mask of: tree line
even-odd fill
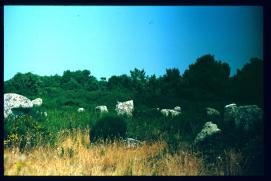
[[[47,107],[54,106],[74,106],[87,105],[90,103],[102,103],[115,104],[116,99],[120,100],[128,98],[133,99],[140,104],[149,106],[172,105],[176,100],[197,101],[216,101],[235,102],[241,104],[256,104],[263,108],[263,60],[256,58],[252,58],[240,69],[238,69],[236,75],[230,76],[230,68],[229,64],[215,59],[213,55],[208,54],[198,58],[195,63],[191,64],[187,70],[181,75],[179,69],[175,68],[166,69],[165,75],[159,76],[153,75],[147,76],[145,70],[135,69],[130,71],[130,75],[113,75],[107,80],[103,76],[99,80],[91,74],[90,70],[64,71],[62,76],[58,75],[48,76],[40,76],[29,72],[24,74],[18,73],[11,79],[4,82],[4,93],[11,92],[21,94],[30,98],[40,97],[46,100]]]

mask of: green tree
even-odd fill
[[[166,73],[163,77],[163,89],[162,91],[164,95],[177,96],[181,88],[181,78],[182,80],[179,70],[177,68],[173,68],[171,69],[166,69]]]
[[[42,84],[41,87],[60,87],[61,76],[57,75],[53,75],[55,76],[42,76],[41,79]]]
[[[146,78],[144,69],[140,70],[136,68],[134,70],[130,71],[130,74],[132,82],[133,87],[135,91],[142,92],[145,88],[146,82]]]
[[[122,88],[129,89],[129,91],[132,87],[132,83],[131,79],[126,75],[124,74],[120,76],[113,76],[108,79],[108,84],[107,84],[109,89],[124,89]]]
[[[20,94],[25,96],[32,97],[30,98],[35,97],[39,95],[39,91],[42,83],[41,80],[40,76],[27,72],[29,73],[21,74],[23,73],[18,73],[11,79],[5,82],[4,87],[4,92],[6,93],[11,92]]]
[[[188,84],[189,89],[193,88],[193,97],[197,99],[202,99],[206,100],[213,99],[223,99],[227,96],[226,91],[229,79],[230,72],[230,68],[228,64],[227,63],[223,63],[214,59],[214,56],[208,54],[197,59],[196,63],[189,65],[189,69],[184,72],[183,78],[185,83]]]
[[[99,89],[103,91],[106,91],[107,87],[107,84],[106,77],[102,77],[100,78],[101,80],[99,82]]]
[[[96,90],[98,89],[98,83],[97,79],[93,76],[90,75],[90,71],[86,70],[81,71],[79,70],[72,72],[69,70],[65,71],[64,72],[61,81],[61,85],[63,89],[67,89],[71,90],[78,89],[85,89],[89,91]]]
[[[240,101],[246,104],[257,104],[261,106],[263,106],[263,61],[260,59],[256,58],[252,58],[249,62],[245,64],[241,70],[238,69],[236,75],[232,77],[232,81],[233,99]]]

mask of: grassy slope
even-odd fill
[[[88,137],[88,130],[84,132],[78,129],[68,134],[63,134],[63,132],[59,132],[57,147],[37,147],[21,154],[16,148],[6,148],[4,151],[4,175],[239,175],[243,173],[238,163],[241,158],[241,154],[233,150],[227,151],[225,155],[218,158],[213,164],[206,164],[204,161],[204,156],[197,152],[193,151],[184,145],[183,147],[172,154],[168,152],[167,143],[161,140],[151,143],[145,142],[141,147],[134,149],[128,149],[123,143],[119,142],[99,144],[90,144]]]
[[[128,127],[128,137],[132,137],[146,142],[143,147],[133,150],[126,149],[124,145],[118,142],[111,144],[98,144],[94,145],[89,143],[89,127],[102,116],[95,113],[93,109],[88,108],[84,113],[78,114],[75,108],[68,108],[47,110],[48,116],[41,124],[49,130],[49,135],[44,135],[38,139],[37,147],[28,149],[23,153],[17,152],[19,143],[13,145],[14,147],[5,147],[4,154],[4,174],[7,175],[245,175],[249,173],[245,170],[247,157],[243,152],[233,148],[219,150],[219,155],[213,153],[212,146],[203,153],[191,146],[191,142],[200,130],[203,124],[207,121],[204,117],[204,107],[208,105],[192,105],[190,106],[184,106],[184,118],[174,120],[166,119],[157,112],[156,113],[149,110],[141,112],[135,109],[133,119],[127,119]],[[64,154],[60,153],[62,147],[64,150]],[[21,161],[24,154],[27,158]],[[44,142],[51,139],[48,144]],[[30,136],[35,136],[32,131]],[[210,162],[208,157],[213,157]]]

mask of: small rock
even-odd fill
[[[107,106],[103,105],[99,106],[98,105],[95,109],[95,111],[99,111],[101,113],[108,112]]]
[[[142,146],[142,142],[138,140],[131,138],[127,138],[125,141],[126,145],[127,143],[127,148],[136,148],[140,146],[141,144]]]
[[[175,117],[179,115],[181,115],[181,110],[180,112],[181,108],[178,106],[173,109],[161,109],[161,113],[166,117],[168,117],[170,114],[171,117]]]
[[[177,106],[173,109],[176,111],[181,112],[181,107],[179,106]]]
[[[41,98],[37,98],[33,100],[32,101],[33,106],[38,107],[42,105],[42,103],[43,103]]]
[[[77,112],[84,112],[86,110],[83,108],[78,108]]]

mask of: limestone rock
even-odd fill
[[[14,93],[7,93],[5,94],[4,95],[4,117],[5,119],[11,115],[14,115],[13,109],[19,108],[24,109],[28,109],[33,107],[33,105],[32,101],[24,96]]]
[[[176,111],[181,112],[181,107],[179,106],[177,106],[173,109]]]
[[[79,108],[78,107],[77,112],[84,112],[86,110],[83,108]]]
[[[161,113],[165,116],[168,117],[170,113],[170,110],[169,112],[170,109],[161,109]]]
[[[259,121],[263,120],[263,110],[256,105],[252,105],[238,106],[232,104],[232,105],[225,106],[224,115],[224,123],[233,122],[236,127],[239,128],[246,130],[248,130],[253,129],[253,125],[258,123]]]
[[[130,101],[122,102],[117,102],[116,109],[114,110],[116,110],[118,115],[125,115],[125,114],[129,116],[133,116],[132,115],[134,108],[133,100],[128,100]]]
[[[171,116],[171,117],[175,117],[181,115],[181,108],[178,106],[177,106],[173,109],[161,109],[161,113],[166,117]]]
[[[34,106],[38,107],[42,105],[42,103],[43,103],[41,98],[37,98],[33,100],[32,101],[33,106]]]
[[[95,111],[99,111],[101,113],[108,112],[107,106],[103,105],[99,106],[98,105],[95,109]]]
[[[211,122],[206,122],[204,126],[203,127],[203,128],[200,133],[198,133],[194,141],[195,145],[196,144],[204,140],[208,137],[220,132],[221,131],[217,126],[217,125]]]
[[[138,140],[131,138],[127,138],[125,141],[125,142],[127,146],[127,148],[136,148],[140,146],[141,144],[142,146],[142,142]]]

